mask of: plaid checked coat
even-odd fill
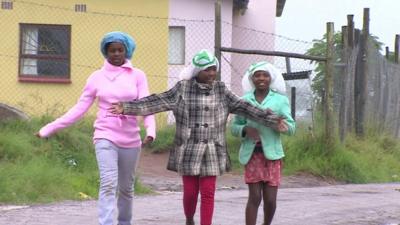
[[[174,148],[170,152],[169,160],[167,169],[178,172],[181,175],[216,176],[230,170],[230,161],[226,145],[225,135],[227,119],[230,112],[259,122],[267,126],[273,126],[277,124],[277,119],[276,115],[270,114],[241,99],[226,88],[223,82],[216,81],[211,85],[198,83],[195,79],[179,81],[174,87],[163,93],[151,95],[136,101],[128,102],[123,102],[124,114],[141,115],[147,115],[172,110],[174,114],[176,122],[176,130],[174,142]]]

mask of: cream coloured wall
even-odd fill
[[[121,0],[113,1],[83,0],[78,3],[87,5],[87,13],[73,11],[76,1],[68,0],[30,0],[21,2],[17,1],[13,2],[13,10],[0,10],[0,19],[2,38],[0,45],[0,102],[16,107],[33,115],[39,115],[46,113],[58,115],[74,105],[79,96],[88,76],[95,70],[101,67],[104,60],[99,49],[99,44],[103,35],[107,32],[115,30],[121,30],[131,34],[137,42],[137,48],[131,62],[137,67],[145,71],[148,77],[151,92],[157,92],[164,91],[167,87],[168,24],[168,1],[162,0]],[[71,84],[40,83],[23,83],[18,81],[19,29],[19,23],[71,25]]]

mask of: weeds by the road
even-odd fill
[[[92,119],[83,120],[72,127],[65,130],[47,139],[40,139],[32,135],[39,130],[41,126],[52,120],[52,118],[42,117],[44,118],[34,118],[30,121],[12,121],[0,123],[0,202],[8,203],[48,202],[69,199],[76,199],[97,198],[98,192],[98,170],[92,142]],[[148,193],[150,190],[139,183],[135,187],[137,193]]]
[[[33,134],[43,125],[53,118],[44,117],[40,118],[34,118],[30,121],[13,121],[0,123],[0,203],[17,203],[46,202],[69,199],[96,198],[98,190],[98,173],[92,141],[92,119],[86,119],[46,140],[36,138]],[[370,132],[366,138],[360,139],[349,135],[344,144],[337,144],[334,150],[329,152],[325,149],[322,135],[310,135],[306,130],[299,128],[295,136],[283,137],[285,153],[284,164],[284,174],[292,174],[299,172],[305,172],[323,177],[327,177],[351,183],[383,182],[400,181],[400,142],[386,135]],[[158,131],[156,141],[146,150],[157,151],[166,151],[172,147],[175,130],[174,126],[168,126]],[[234,169],[239,170],[243,168],[237,161],[240,143],[239,139],[232,136],[227,130],[227,143]],[[134,186],[137,194],[150,192],[151,190],[139,183]]]

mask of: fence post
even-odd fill
[[[394,59],[395,63],[399,64],[400,60],[399,59],[399,49],[400,51],[399,46],[400,48],[399,44],[400,45],[399,41],[400,43],[400,35],[397,34],[395,37],[395,42],[394,57],[395,57]]]
[[[334,60],[334,24],[331,22],[327,22],[327,43],[326,56],[327,60],[326,63],[325,86],[325,106],[324,104],[325,112],[325,134],[326,146],[329,151],[332,150],[334,137],[334,129],[333,106],[333,74],[334,70],[333,66]]]
[[[355,127],[357,136],[361,137],[364,136],[365,115],[367,92],[367,83],[368,67],[367,60],[368,50],[369,28],[369,8],[364,8],[363,24],[363,28],[360,43],[359,65],[357,66],[356,71],[355,88],[356,86],[355,93]]]
[[[354,46],[354,38],[355,34],[354,27],[354,20],[353,22],[354,15],[350,15],[352,14],[348,15],[347,16],[347,27],[348,33],[347,40],[349,48],[353,48]]]
[[[349,82],[346,86],[349,94],[347,104],[346,103],[347,111],[347,131],[351,131],[353,130],[354,106],[354,73],[351,73],[350,67],[349,69],[348,67],[348,82]],[[351,53],[354,48],[355,42],[355,33],[354,22],[353,20],[354,16],[352,15],[347,15],[347,28],[348,34],[347,38],[348,48],[349,53]],[[347,56],[351,57],[352,53]]]
[[[294,120],[296,120],[296,87],[291,87],[291,115]]]
[[[291,72],[291,67],[290,58],[289,57],[285,57],[286,67],[286,71],[289,75]]]
[[[395,106],[395,115],[394,113],[397,122],[396,123],[394,128],[396,139],[399,135],[400,131],[400,123],[399,119],[400,113],[400,99],[399,94],[395,94],[395,102],[394,100]],[[395,53],[394,51],[395,59],[395,63],[398,64],[400,63],[399,55],[400,47],[400,36],[398,33],[395,37]],[[397,88],[397,93],[399,93],[398,89]],[[399,79],[399,77],[396,77],[396,79]],[[395,91],[394,89],[393,91]]]
[[[216,58],[218,59],[220,67],[218,72],[217,70],[217,80],[221,80],[221,72],[222,68],[221,55],[221,4],[222,0],[216,0],[215,3],[215,47],[214,51],[215,53]]]
[[[342,42],[343,46],[342,51],[342,57],[341,62],[346,65],[345,66],[343,70],[340,75],[341,79],[337,82],[340,82],[340,95],[339,116],[339,133],[340,141],[343,143],[346,134],[347,110],[346,100],[348,96],[347,95],[348,89],[347,91],[346,85],[348,81],[348,72],[347,74],[348,68],[348,63],[347,65],[348,57],[348,41],[347,39],[348,35],[348,31],[347,26],[342,26]]]
[[[385,58],[388,59],[389,59],[390,53],[389,48],[387,45],[385,48]]]
[[[382,74],[384,83],[382,93],[383,91],[382,102],[382,111],[381,109],[382,114],[381,117],[381,121],[380,121],[382,129],[386,128],[387,117],[388,109],[389,103],[388,105],[389,97],[389,89],[390,85],[389,84],[389,80],[388,71],[386,70],[385,73]],[[390,58],[390,51],[388,46],[386,46],[385,49],[385,59],[384,64],[385,68],[386,68]]]

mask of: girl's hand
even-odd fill
[[[34,133],[35,136],[39,138],[42,138],[39,132]]]
[[[115,114],[123,114],[123,110],[124,111],[122,103],[118,102],[119,103],[112,103],[112,105],[109,109],[108,107],[108,112]]]
[[[280,132],[284,133],[282,132],[287,132],[288,130],[288,126],[285,120],[283,118],[281,119],[280,120],[276,128],[276,131]]]
[[[261,141],[259,133],[257,129],[255,128],[246,126],[244,129],[245,129],[246,135],[247,137],[251,139],[255,142],[257,142]]]
[[[44,139],[48,139],[48,137],[44,137],[40,135],[40,132],[37,132],[33,134],[38,138]]]
[[[142,145],[142,147],[144,147],[148,145],[153,142],[154,139],[152,138],[154,137],[148,136],[143,140]]]

